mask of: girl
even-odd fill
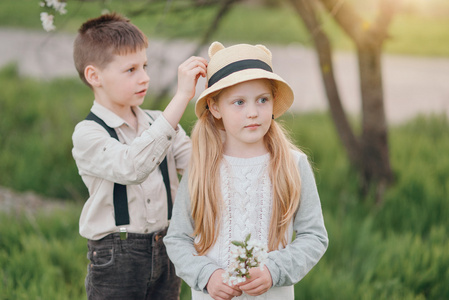
[[[305,155],[288,140],[282,128],[275,120],[289,108],[293,101],[293,92],[287,83],[280,77],[272,72],[270,51],[265,46],[241,44],[226,48],[215,41],[209,48],[210,61],[207,68],[208,87],[200,96],[196,103],[195,110],[198,120],[192,132],[192,155],[188,175],[183,177],[175,202],[172,219],[167,235],[164,239],[169,256],[176,268],[177,273],[192,289],[192,299],[277,299],[294,299],[294,284],[303,278],[319,260],[327,249],[328,239],[324,224],[320,202],[312,170]],[[250,278],[242,283],[231,285],[223,281],[222,276],[231,261],[230,248],[234,240],[244,240],[248,234],[267,246],[269,252],[264,268],[250,268]]]

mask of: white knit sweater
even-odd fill
[[[224,207],[222,211],[219,236],[217,242],[205,256],[199,256],[194,247],[194,221],[191,215],[191,203],[196,199],[190,199],[188,184],[188,174],[183,176],[174,205],[173,214],[167,235],[164,239],[168,254],[176,268],[176,272],[192,289],[192,300],[212,299],[207,292],[206,287],[211,275],[217,270],[226,268],[229,261],[229,243],[234,240],[243,240],[248,233],[265,243],[267,242],[271,211],[272,192],[268,172],[269,154],[263,156],[245,159],[232,157],[224,157],[221,169],[221,184]],[[301,203],[287,233],[289,243],[285,248],[269,252],[266,267],[270,272],[273,282],[272,288],[266,293],[256,298],[243,295],[239,299],[268,299],[272,300],[283,299],[294,299],[293,285],[302,279],[320,259],[326,250],[328,243],[327,233],[324,224],[320,201],[312,169],[305,154],[292,150],[292,155],[297,159],[301,180]],[[291,238],[293,230],[297,233],[294,242]]]

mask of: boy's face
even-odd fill
[[[99,88],[96,93],[96,101],[116,112],[129,108],[131,106],[138,106],[142,104],[147,91],[150,78],[149,77],[146,70],[147,66],[146,48],[133,53],[129,53],[124,55],[114,55],[114,59],[102,70],[98,70],[99,76]]]

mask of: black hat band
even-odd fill
[[[260,60],[248,59],[234,62],[224,67],[218,71],[209,79],[208,83],[208,87],[210,87],[217,82],[223,78],[231,74],[242,70],[249,69],[262,69],[271,72],[273,72],[271,67],[266,63]]]

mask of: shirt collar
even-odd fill
[[[91,111],[105,122],[109,127],[113,128],[117,128],[128,123],[124,120],[113,112],[96,101],[94,101]],[[149,118],[141,108],[137,106],[131,107],[136,115],[136,116],[139,123],[139,127],[144,124],[148,126],[148,120]]]

